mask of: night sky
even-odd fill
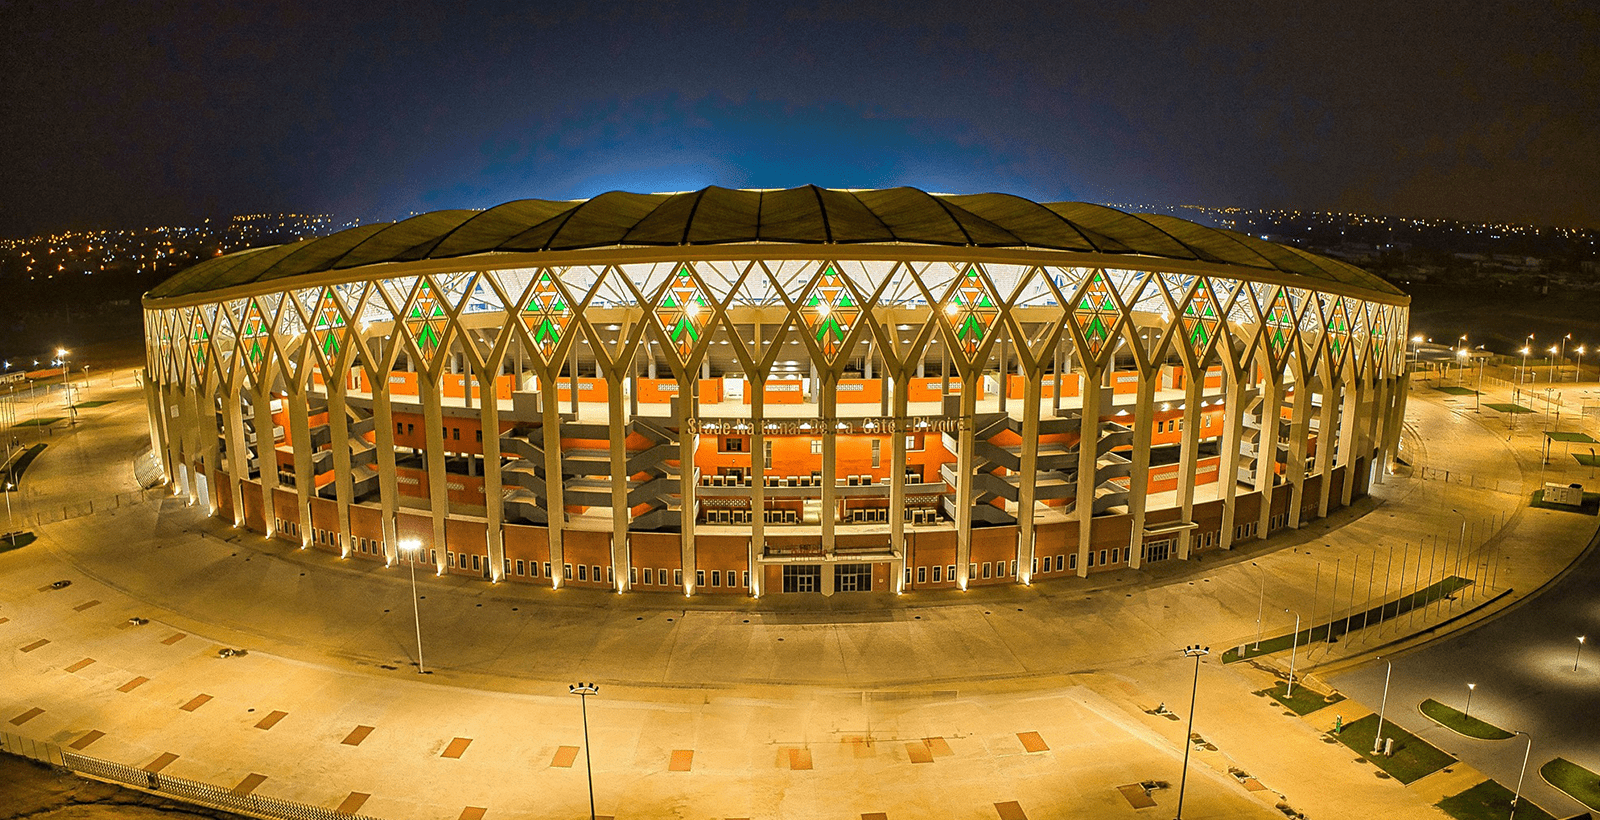
[[[1043,200],[1300,208],[1600,228],[1600,3],[1181,3],[1121,4],[913,3],[517,3],[460,10],[446,4],[268,3],[0,2],[0,238],[65,228],[141,226],[260,211],[329,212],[340,218],[393,219],[413,210],[489,206],[520,197],[579,198],[609,190],[666,191],[703,187],[912,186],[943,192],[1005,191]]]

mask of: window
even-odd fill
[[[954,565],[947,565],[946,570],[946,580],[953,583],[957,581],[956,571]]]
[[[636,568],[630,567],[629,572],[629,581],[630,585],[638,584],[638,574]]]
[[[563,564],[563,576],[565,580],[572,580],[573,576],[571,564]]]
[[[819,439],[812,439],[810,442],[810,449],[811,453],[820,455],[822,452],[822,441]]]
[[[917,569],[917,584],[923,584],[927,583],[927,566],[919,566]]]
[[[581,581],[588,581],[587,565],[577,565],[577,579]]]
[[[432,564],[437,565],[437,549],[430,549],[428,562]]]
[[[449,567],[455,567],[455,553],[447,551],[447,563]]]
[[[748,589],[749,585],[749,573],[747,569],[746,571],[742,571],[741,577],[742,579],[742,586]]]
[[[872,439],[870,444],[871,454],[871,467],[876,468],[881,467],[881,439]]]
[[[475,570],[480,570],[480,556],[476,554],[471,555],[472,561],[472,568]]]
[[[912,582],[912,568],[908,566],[904,570],[905,575],[904,578],[904,584],[909,586]]]
[[[840,564],[835,566],[835,585],[837,590],[843,592],[861,592],[872,591],[872,564]]]
[[[942,583],[942,567],[936,564],[932,569],[932,583]]]
[[[923,437],[920,435],[906,435],[906,449],[909,451],[923,451]]]
[[[674,586],[681,587],[683,583],[682,578],[682,569],[673,569],[673,582]]]
[[[987,579],[991,578],[991,562],[984,562],[982,565],[982,578]]]
[[[1038,567],[1039,562],[1037,557],[1033,558],[1030,572],[1037,575],[1040,571],[1039,566]],[[1048,568],[1048,560],[1047,558],[1046,571]]]
[[[543,571],[544,577],[552,577],[552,567],[551,562],[543,562]]]
[[[1058,554],[1055,558],[1055,570],[1059,572],[1063,570],[1063,556]]]
[[[727,587],[733,587],[738,586],[737,582],[737,576],[735,571],[729,570],[726,575],[727,579]]]
[[[601,567],[597,565],[591,566],[591,578],[596,582],[601,582]],[[612,579],[608,578],[609,582]]]
[[[515,574],[519,576],[525,575],[525,563],[524,559],[516,559],[516,569]]]
[[[508,575],[511,573],[511,563],[510,559],[504,559],[504,573]]]
[[[711,585],[713,587],[721,587],[721,572],[713,570],[710,575]]]
[[[1091,550],[1087,552],[1088,567],[1092,568],[1096,566],[1096,556],[1095,551]],[[1101,551],[1102,560],[1104,551]]]
[[[763,458],[764,468],[768,470],[772,469],[773,465],[773,442],[769,439],[763,440]]]
[[[654,585],[654,572],[653,568],[645,568],[643,571],[643,578],[642,583],[645,585]]]
[[[1016,560],[1012,560],[1010,564],[1010,574],[1015,576],[1017,572],[1017,564]]]
[[[1107,550],[1100,550],[1099,556],[1100,564],[1103,566],[1107,564]]]
[[[483,440],[483,434],[481,429],[476,431],[476,441],[481,444]]]
[[[745,452],[745,439],[741,437],[726,437],[722,439],[722,452],[739,453]]]
[[[702,587],[706,585],[705,570],[696,570],[695,577],[695,583],[697,587]]]
[[[452,436],[453,440],[460,441],[460,428],[459,427],[455,428],[452,428]]]
[[[978,577],[978,564],[975,562],[969,564],[967,578],[970,580]]]
[[[408,436],[414,434],[414,424],[407,423],[406,426],[406,432]]]
[[[396,434],[404,434],[404,426],[405,426],[403,422],[396,422]]]
[[[1075,571],[1077,568],[1077,553],[1068,555],[1067,569]],[[1058,562],[1060,557],[1058,556]]]
[[[820,592],[821,567],[817,565],[783,565],[782,570],[782,587],[784,592]]]

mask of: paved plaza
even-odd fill
[[[1195,746],[1183,809],[1187,817],[1282,817],[1280,801],[1310,817],[1443,817],[1431,804],[1470,785],[1480,770],[1505,783],[1521,754],[1441,742],[1468,764],[1403,787],[1323,736],[1335,710],[1348,722],[1378,706],[1371,694],[1372,656],[1395,656],[1398,673],[1458,639],[1414,649],[1457,629],[1486,637],[1540,602],[1519,603],[1571,567],[1595,534],[1595,517],[1526,507],[1540,480],[1587,480],[1588,469],[1568,459],[1541,466],[1542,426],[1526,416],[1514,433],[1503,415],[1423,386],[1412,390],[1400,470],[1353,507],[1293,531],[1198,560],[1021,587],[901,595],[769,596],[759,600],[535,588],[419,574],[423,668],[419,676],[408,571],[300,549],[233,528],[164,493],[134,504],[133,458],[148,445],[143,395],[128,370],[95,376],[92,398],[111,402],[23,437],[49,443],[12,499],[16,516],[49,520],[103,498],[97,512],[37,526],[38,542],[0,555],[0,731],[167,775],[383,818],[582,817],[588,810],[579,704],[566,687],[579,679],[601,684],[588,709],[597,811],[620,818],[935,817],[1166,817],[1175,809],[1193,665],[1179,650],[1197,642],[1214,650],[1201,666],[1193,729],[1208,746]],[[1347,685],[1357,699],[1299,719],[1255,695],[1289,669],[1289,652],[1224,666],[1222,650],[1293,630],[1295,609],[1309,626],[1400,594],[1393,565],[1464,542],[1477,547],[1450,566],[1481,581],[1453,600],[1295,652],[1298,673],[1312,685]],[[1542,720],[1535,762],[1558,753],[1600,769],[1591,723]],[[1423,732],[1416,700],[1455,695],[1453,678],[1430,690],[1421,671],[1389,695],[1392,720]],[[1524,792],[1559,817],[1579,807],[1532,776]],[[1600,656],[1562,690],[1593,704]],[[1551,631],[1595,628],[1600,615],[1591,604]],[[1166,781],[1144,802],[1140,781]],[[1516,662],[1494,643],[1479,651]]]

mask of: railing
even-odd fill
[[[228,788],[158,773],[62,749],[56,745],[9,733],[0,732],[0,750],[9,753],[67,769],[78,775],[164,795],[181,801],[273,820],[366,820],[366,816],[345,814],[333,809],[253,794],[239,794]]]
[[[1469,473],[1424,466],[1416,468],[1413,474],[1418,479],[1432,481],[1441,481],[1447,483],[1498,492],[1521,493],[1521,481],[1482,477]]]

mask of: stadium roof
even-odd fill
[[[691,192],[660,194],[611,192],[581,201],[517,200],[485,210],[441,210],[393,223],[377,223],[283,245],[244,250],[202,262],[167,279],[145,296],[152,300],[183,297],[305,275],[389,263],[457,258],[496,253],[542,253],[616,247],[675,247],[762,243],[833,245],[887,244],[998,249],[1033,249],[1112,255],[1157,259],[1219,264],[1307,278],[1306,287],[1332,284],[1392,296],[1404,296],[1394,285],[1349,264],[1233,231],[1214,229],[1170,216],[1126,213],[1104,206],[1079,202],[1041,203],[1006,194],[945,195],[906,187],[877,190],[840,190],[810,186],[781,190],[735,190],[714,186]]]

